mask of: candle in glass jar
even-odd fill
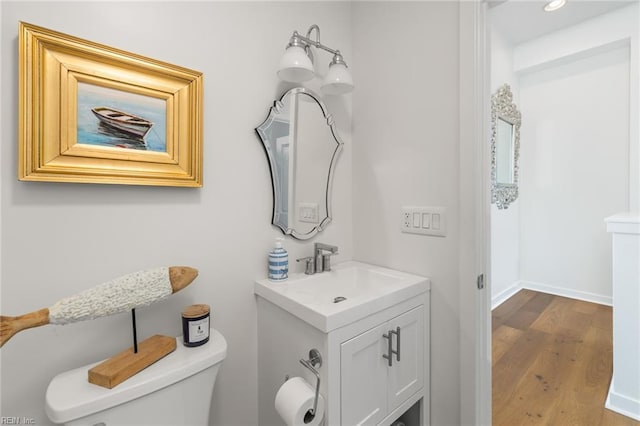
[[[203,304],[198,304],[187,307],[182,313],[183,342],[186,347],[194,347],[202,345],[208,342],[209,338],[210,324],[210,309],[209,305]]]

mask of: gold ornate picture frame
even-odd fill
[[[202,123],[203,77],[201,73],[22,22],[19,28],[19,179],[25,181],[40,181],[194,187],[202,187]]]

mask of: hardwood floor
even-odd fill
[[[580,426],[640,426],[639,422],[604,408],[612,372],[612,308],[605,306],[528,290],[522,290],[492,311],[493,401],[493,426],[537,425]]]

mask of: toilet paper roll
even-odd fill
[[[275,400],[275,406],[276,410],[287,426],[316,426],[320,424],[324,416],[324,399],[321,394],[318,400],[316,412],[312,419],[309,418],[308,412],[313,409],[315,394],[315,390],[303,377],[295,377],[286,381],[280,388],[277,393]]]

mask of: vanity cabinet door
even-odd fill
[[[387,415],[387,364],[382,355],[386,353],[387,345],[382,336],[387,330],[387,324],[382,324],[341,344],[341,425],[376,425]]]
[[[416,392],[423,387],[424,355],[424,307],[420,306],[399,316],[387,323],[388,330],[395,330],[400,329],[399,338],[394,336],[393,348],[399,349],[400,360],[393,354],[393,366],[388,368],[388,412],[392,411]]]
[[[423,387],[424,378],[424,306],[421,305],[396,317],[341,344],[341,424],[345,426],[378,424],[390,413]],[[391,366],[388,359],[390,349],[394,351],[391,355]],[[388,338],[382,335],[391,336],[391,349]]]

